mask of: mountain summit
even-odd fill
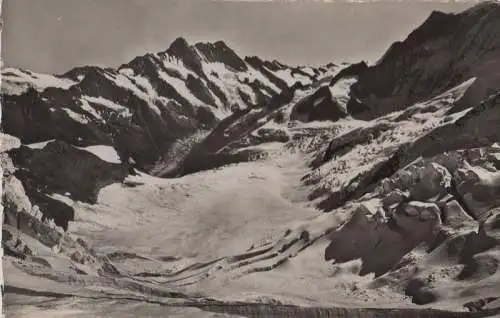
[[[359,81],[352,87],[350,109],[351,113],[359,113],[358,118],[371,118],[398,109],[404,108],[418,101],[438,95],[472,77],[478,78],[472,102],[478,103],[492,91],[500,87],[500,5],[496,2],[485,2],[459,14],[446,14],[435,10],[426,21],[409,35],[404,41],[394,43],[378,63],[360,74]]]

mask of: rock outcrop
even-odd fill
[[[417,102],[436,96],[466,80],[473,77],[480,79],[482,87],[468,97],[471,104],[478,103],[500,87],[500,79],[498,70],[500,66],[499,55],[499,26],[500,6],[495,1],[484,3],[458,14],[448,14],[436,11],[419,27],[410,34],[404,41],[394,43],[376,65],[370,67],[360,74],[358,82],[352,86],[351,101],[358,104],[356,118],[371,119],[398,109],[403,109]]]
[[[347,114],[343,111],[337,101],[333,99],[333,97],[328,86],[323,86],[314,93],[301,101],[294,106],[290,115],[290,120],[298,120],[303,122],[307,122],[320,120],[327,121],[336,121],[342,118],[345,118]]]

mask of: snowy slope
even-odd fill
[[[2,70],[1,81],[2,94],[6,94],[19,95],[24,93],[30,87],[35,89],[38,91],[42,91],[48,87],[56,87],[66,89],[78,83],[72,79],[61,77],[45,74],[36,73],[26,70],[11,68],[5,68]]]

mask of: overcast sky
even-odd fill
[[[393,41],[403,39],[433,11],[458,12],[470,7],[471,3],[413,2],[329,3],[315,1],[275,2],[167,0],[4,0],[3,7],[4,30],[2,36],[2,53],[5,65],[25,68],[40,72],[62,73],[73,67],[90,64],[115,67],[145,53],[165,50],[176,37],[185,37],[189,42],[222,40],[242,55],[258,55],[265,58],[275,58],[286,63],[298,65],[377,59]]]

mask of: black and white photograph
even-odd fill
[[[351,0],[2,0],[1,6],[1,109],[0,158],[2,174],[1,315],[6,318],[169,317],[319,318],[324,317],[500,317],[500,1]]]

